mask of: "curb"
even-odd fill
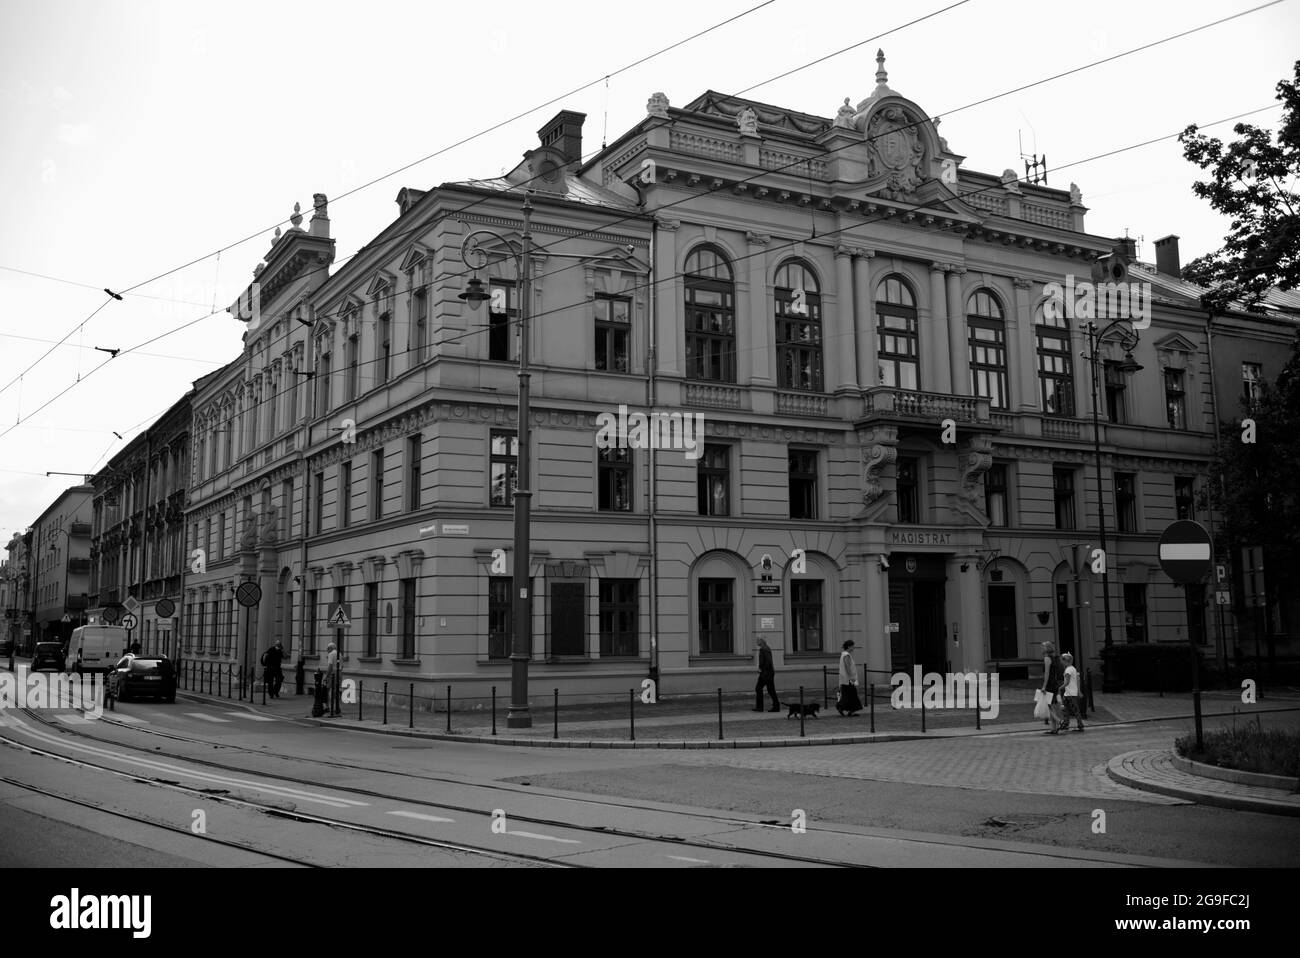
[[[1291,816],[1300,816],[1300,805],[1208,791],[1159,783],[1134,774],[1123,767],[1125,761],[1150,750],[1138,750],[1121,754],[1110,759],[1105,767],[1108,777],[1120,784],[1140,790],[1186,800],[1198,804],[1209,805],[1236,810]]]
[[[1183,772],[1229,783],[1280,789],[1289,792],[1294,792],[1300,789],[1300,779],[1283,776],[1224,768],[1195,761],[1174,753],[1172,759],[1174,766]]]

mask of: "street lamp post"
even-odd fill
[[[516,486],[513,495],[514,516],[513,545],[513,637],[511,651],[511,698],[507,715],[507,728],[531,728],[532,722],[528,693],[528,672],[532,646],[532,627],[529,596],[530,572],[530,504],[532,495],[530,477],[530,393],[529,352],[532,239],[531,229],[533,206],[529,190],[523,200],[523,231],[518,244],[490,229],[478,229],[466,235],[462,241],[461,256],[466,265],[476,270],[486,264],[489,254],[476,244],[477,237],[492,237],[506,249],[514,263],[520,292],[519,312],[518,407]],[[491,297],[475,274],[459,297],[475,310]],[[603,261],[624,261],[618,256],[556,253],[548,248],[547,257]],[[481,260],[477,265],[469,261],[472,252]]]
[[[1111,620],[1109,575],[1110,557],[1107,551],[1099,423],[1098,378],[1100,357],[1098,351],[1099,346],[1112,331],[1127,326],[1128,335],[1122,341],[1126,351],[1124,360],[1118,369],[1127,376],[1144,368],[1133,359],[1132,352],[1138,341],[1138,334],[1128,319],[1112,321],[1098,333],[1096,324],[1090,321],[1085,324],[1089,339],[1089,352],[1087,356],[1091,367],[1093,436],[1095,469],[1098,499],[1099,545],[1103,557],[1102,572],[1102,588],[1104,627],[1103,668],[1103,692],[1118,692],[1121,686],[1113,664],[1114,645]]]

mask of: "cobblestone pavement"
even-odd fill
[[[673,763],[719,765],[843,778],[1026,793],[1119,800],[1169,805],[1189,802],[1124,786],[1109,779],[1105,766],[1115,755],[1141,748],[1169,748],[1181,728],[1176,724],[1153,724],[1133,728],[1099,729],[1048,736],[1038,732],[861,745],[782,749],[687,751],[674,755]]]

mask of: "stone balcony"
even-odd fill
[[[776,413],[782,415],[812,417],[826,417],[829,413],[829,402],[827,396],[817,393],[793,391],[779,391],[775,393],[776,403]]]
[[[876,385],[863,392],[864,418],[877,418],[889,420],[932,422],[936,425],[944,419],[951,419],[956,422],[990,425],[990,404],[987,398],[928,392]]]
[[[738,386],[696,382],[685,382],[683,404],[689,406],[695,406],[730,409],[738,409],[742,407],[741,390]]]

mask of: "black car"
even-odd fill
[[[176,676],[173,664],[166,656],[128,655],[121,659],[109,674],[114,696],[120,700],[125,700],[133,696],[151,696],[161,698],[168,702],[174,702],[176,694]]]
[[[66,661],[63,643],[55,641],[56,642],[38,642],[35,647],[30,668],[32,672],[50,668],[60,672],[66,670]]]

